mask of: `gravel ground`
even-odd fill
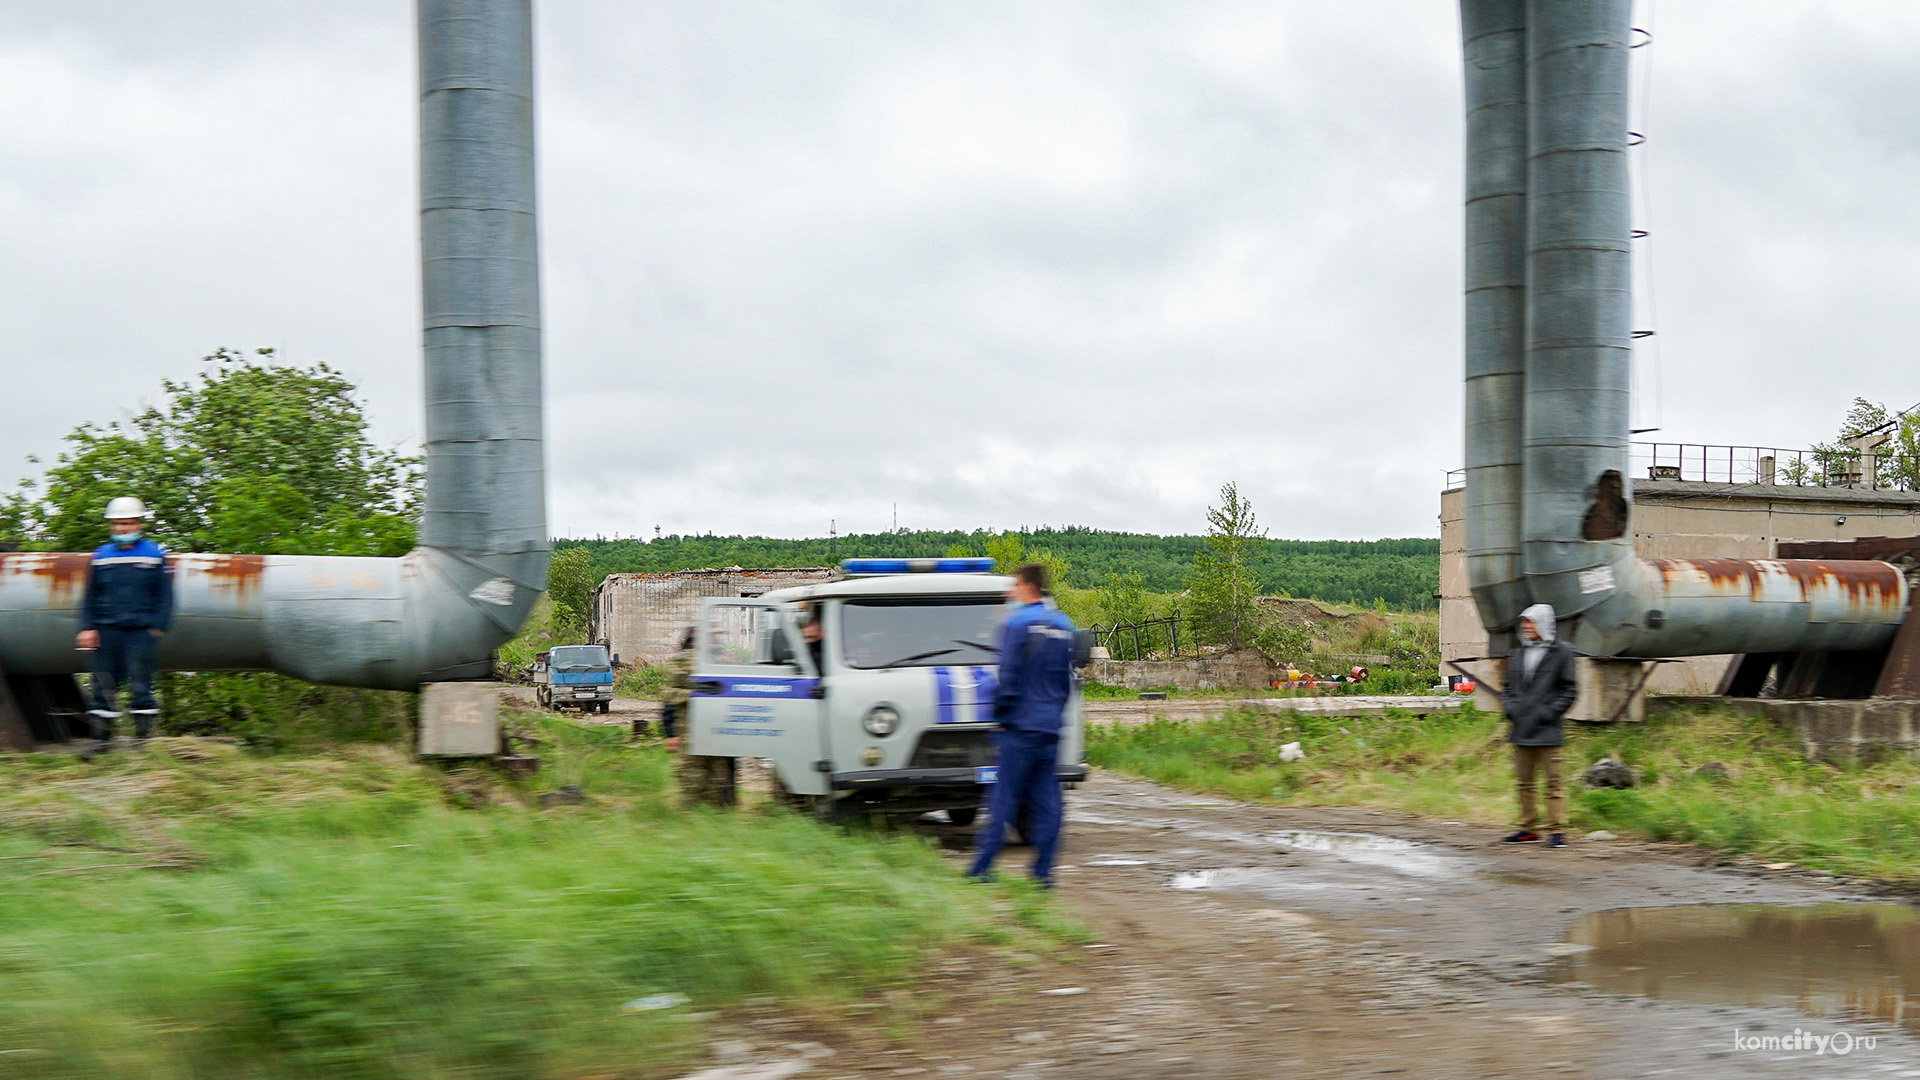
[[[1494,846],[1488,830],[1388,813],[1343,809],[1262,808],[1099,774],[1073,794],[1060,873],[1060,900],[1100,938],[1065,961],[991,952],[946,958],[886,1001],[857,1003],[841,1018],[797,1018],[767,1007],[709,1020],[715,1061],[701,1080],[899,1076],[1118,1078],[1333,1076],[1687,1078],[1920,1076],[1920,1044],[1896,1028],[1867,1021],[1808,1017],[1786,1010],[1648,1001],[1550,981],[1569,924],[1586,912],[1622,907],[1739,901],[1796,903],[1879,899],[1861,887],[1800,873],[1731,866],[1686,847],[1615,841],[1579,843],[1564,851]],[[1735,1031],[1787,1033],[1796,1029],[1878,1036],[1877,1046],[1845,1055],[1735,1049]],[[1359,834],[1372,839],[1315,851],[1316,833]],[[1007,871],[1019,873],[1025,851],[1015,848]]]

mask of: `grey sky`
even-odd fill
[[[1065,524],[1193,532],[1220,483],[1237,479],[1276,536],[1433,535],[1442,473],[1459,464],[1460,84],[1456,14],[1451,3],[652,3],[551,0],[537,9],[552,524],[559,535],[704,531],[807,535],[886,528],[896,501],[902,526],[949,528]],[[180,0],[164,3],[0,3],[0,339],[11,391],[0,398],[0,467],[20,472],[76,424],[128,412],[216,346],[274,345],[295,361],[325,360],[360,380],[383,440],[412,443],[419,430],[411,4],[390,0],[309,4]],[[1920,5],[1688,2],[1637,15],[1653,27],[1651,93],[1634,112],[1652,142],[1637,162],[1655,286],[1660,372],[1643,353],[1640,419],[1674,440],[1800,446],[1830,436],[1855,393],[1905,406],[1920,400],[1908,344],[1920,338]]]

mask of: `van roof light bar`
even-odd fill
[[[992,571],[995,561],[989,557],[947,557],[943,558],[850,558],[842,562],[842,572],[848,576],[868,576],[919,573],[987,573]]]

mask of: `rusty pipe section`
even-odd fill
[[[1639,561],[1634,590],[1609,597],[1637,616],[1629,620],[1600,616],[1613,614],[1598,608],[1581,622],[1575,634],[1583,650],[1595,655],[1644,658],[1735,653],[1857,650],[1878,647],[1890,641],[1906,614],[1910,587],[1901,569],[1882,561],[1661,559]]]
[[[545,583],[548,541],[544,513],[542,352],[535,215],[531,0],[418,0],[421,252],[424,313],[426,488],[418,548],[400,559],[186,554],[174,556],[176,600],[173,628],[160,644],[159,665],[173,670],[271,670],[321,684],[412,690],[424,682],[490,676],[492,651],[515,634]],[[73,647],[89,557],[81,554],[0,553],[0,666],[10,674],[57,674],[83,670],[88,658]]]
[[[475,619],[462,609],[477,602],[504,609],[499,591],[478,599],[453,593],[474,575],[472,569],[428,548],[397,559],[338,557],[183,554],[170,557],[175,573],[176,604],[172,630],[160,642],[158,661],[163,669],[222,671],[269,670],[320,683],[388,689],[411,689],[437,678],[486,676],[492,649],[513,632],[492,619],[484,624],[494,630],[477,637]],[[11,674],[77,673],[87,669],[89,657],[74,648],[89,556],[75,553],[0,553],[0,668]],[[476,658],[476,640],[487,642]]]
[[[1480,618],[1494,639],[1493,652],[1504,655],[1503,639],[1530,601],[1522,568],[1523,408],[1525,388],[1528,129],[1526,0],[1460,0],[1466,101],[1465,240],[1465,486],[1463,497],[1467,573]]]

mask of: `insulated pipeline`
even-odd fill
[[[426,401],[426,480],[419,548],[399,559],[189,554],[175,556],[176,617],[157,654],[162,668],[195,670],[269,670],[334,685],[408,690],[428,681],[489,676],[492,651],[515,634],[544,584],[548,551],[544,502],[542,353],[536,224],[531,0],[418,0],[421,253]],[[87,659],[73,648],[88,556],[77,554],[0,554],[0,668],[15,676],[79,671]]]

